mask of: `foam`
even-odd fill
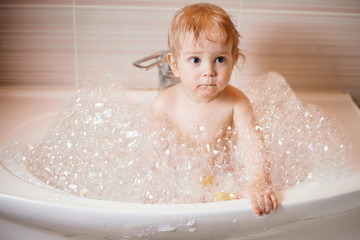
[[[41,141],[27,146],[17,145],[2,152],[1,158],[5,166],[14,172],[21,165],[29,171],[15,172],[15,174],[30,182],[29,172],[39,180],[59,190],[81,196],[97,199],[143,203],[185,203],[206,202],[231,199],[234,195],[242,192],[248,179],[248,164],[255,164],[246,158],[246,145],[233,142],[231,136],[239,134],[246,137],[246,129],[238,129],[236,133],[229,125],[224,138],[218,140],[218,144],[212,145],[190,146],[166,126],[166,122],[153,115],[146,109],[126,99],[120,86],[112,79],[87,83],[73,95]],[[267,157],[273,188],[277,191],[299,184],[305,180],[313,179],[319,182],[338,178],[347,174],[346,162],[350,146],[342,129],[333,116],[320,108],[300,101],[281,75],[274,73],[268,73],[250,83],[243,91],[250,99],[258,123],[257,128],[263,135],[266,148],[259,151]],[[192,129],[194,138],[200,135],[204,128]]]

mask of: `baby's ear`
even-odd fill
[[[175,76],[175,77],[179,77],[178,68],[177,62],[175,57],[172,53],[168,53],[167,55],[167,59],[172,71]]]
[[[239,57],[239,53],[235,53],[233,58],[234,62],[234,66],[237,62]]]

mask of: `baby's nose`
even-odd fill
[[[214,77],[215,75],[215,71],[212,65],[211,64],[207,64],[204,68],[203,75],[203,77]]]

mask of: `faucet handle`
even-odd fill
[[[155,66],[159,66],[159,87],[160,91],[175,84],[179,82],[179,78],[175,77],[167,61],[167,55],[169,51],[167,50],[162,50],[164,51],[159,51],[151,55],[138,60],[134,62],[133,61],[133,65],[137,67],[145,70],[149,70],[151,68]],[[156,61],[149,63],[147,66],[142,64],[151,60],[155,60]]]
[[[151,55],[140,59],[133,62],[133,65],[137,67],[142,69],[147,70],[164,62],[167,62],[167,53],[170,51],[166,50],[162,50],[164,51],[159,51]],[[155,61],[147,65],[142,65],[142,64],[151,60],[152,60],[155,59]]]

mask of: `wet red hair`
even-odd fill
[[[207,3],[199,3],[197,4],[189,5],[176,12],[172,20],[168,33],[168,44],[170,52],[175,56],[178,56],[181,48],[181,43],[186,37],[193,36],[196,43],[202,34],[210,41],[215,41],[219,39],[211,39],[208,33],[214,29],[218,30],[218,35],[225,45],[231,41],[232,45],[232,55],[237,57],[239,56],[244,57],[238,46],[239,44],[240,35],[229,16],[223,9],[213,4]]]

